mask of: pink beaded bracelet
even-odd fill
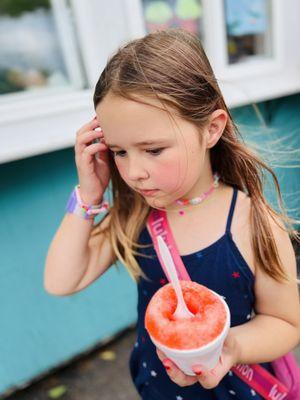
[[[90,205],[84,204],[82,200],[81,199],[79,191],[80,185],[78,185],[80,184],[76,185],[70,196],[66,207],[66,211],[70,213],[73,213],[85,219],[92,219],[97,215],[102,212],[103,212],[109,208],[109,204],[108,202],[103,200],[99,205]]]

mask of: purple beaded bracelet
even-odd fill
[[[103,212],[109,208],[109,204],[107,201],[103,201],[98,205],[88,205],[83,203],[81,199],[79,191],[80,185],[78,185],[80,184],[76,185],[70,196],[66,206],[66,210],[67,212],[75,214],[87,220],[92,219],[101,212]]]

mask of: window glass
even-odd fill
[[[48,87],[61,87],[70,85],[70,81],[64,60],[57,29],[57,25],[51,5],[51,2],[47,0],[6,0],[0,2],[0,94],[4,94],[22,91],[31,91],[41,89]]]
[[[142,0],[146,31],[149,32],[153,32],[156,30],[161,30],[174,27],[179,27],[188,31],[201,37],[203,36],[202,25],[202,5],[200,0]]]
[[[227,44],[229,63],[234,63],[248,61],[254,58],[264,58],[272,56],[271,35],[271,0],[224,0],[224,4],[226,20]]]

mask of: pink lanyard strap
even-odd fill
[[[283,384],[263,367],[258,364],[246,365],[242,364],[238,364],[230,369],[237,375],[237,376],[251,387],[265,399],[268,400],[280,400],[287,399],[288,394],[288,390],[284,384]],[[176,245],[164,211],[155,209],[152,209],[148,218],[148,229],[153,241],[155,249],[161,265],[167,278],[169,278],[158,249],[157,240],[157,235],[161,235],[166,243],[171,253],[180,280],[191,280],[189,275],[180,256]]]
[[[173,237],[170,233],[171,231],[164,213],[159,210],[153,209],[150,214],[148,219],[148,223],[150,228],[150,234],[152,238],[158,258],[166,276],[169,278],[160,254],[158,250],[157,239],[157,235],[161,235],[166,243],[171,253],[175,264],[179,279],[184,280],[190,280],[189,275],[182,261]]]

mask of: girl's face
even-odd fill
[[[115,96],[108,93],[96,109],[98,120],[103,131],[106,144],[113,153],[116,166],[121,176],[130,188],[141,193],[150,206],[164,207],[169,205],[179,198],[196,196],[200,194],[197,187],[201,174],[208,160],[205,147],[200,145],[199,134],[193,124],[173,115],[178,128],[170,118],[167,112],[152,106]],[[148,103],[161,107],[161,103],[157,100],[146,98]],[[152,195],[142,194],[140,190],[154,190],[158,190]]]

